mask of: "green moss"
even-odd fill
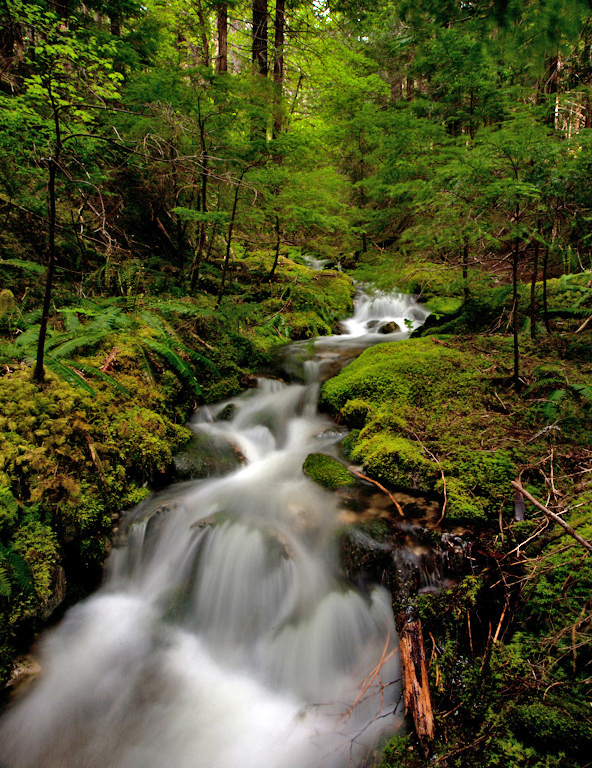
[[[375,410],[369,402],[361,398],[356,398],[347,401],[341,410],[340,415],[343,421],[351,427],[355,429],[361,429],[365,424],[370,414]]]
[[[371,476],[393,487],[417,489],[432,489],[439,475],[437,464],[432,460],[427,459],[419,445],[403,437],[382,432],[366,437],[363,429],[355,448],[352,452],[353,461],[363,461],[365,469]]]
[[[423,768],[426,764],[422,757],[418,748],[411,735],[397,734],[388,741],[384,748],[381,761],[378,768]]]
[[[441,315],[452,316],[458,314],[461,310],[464,303],[464,299],[456,297],[442,296],[436,296],[431,298],[426,302],[425,307],[431,312],[437,315]]]
[[[18,530],[12,540],[12,549],[21,555],[28,565],[33,576],[34,590],[39,601],[44,602],[50,598],[52,574],[55,565],[58,560],[58,541],[56,535],[49,526],[43,524],[37,520],[32,519],[24,523]]]
[[[464,390],[468,399],[471,387],[475,389],[475,373],[467,357],[457,350],[435,344],[431,339],[413,339],[393,344],[381,344],[367,350],[356,360],[349,365],[336,377],[325,383],[321,396],[322,402],[336,413],[349,401],[358,398],[365,400],[375,407],[382,405],[386,401],[399,400],[414,406],[441,406],[446,399]]]
[[[303,472],[315,482],[326,488],[333,489],[345,486],[352,486],[356,485],[357,481],[353,474],[346,469],[341,463],[329,455],[317,453],[313,453],[308,455],[303,466]]]
[[[586,719],[590,712],[583,708],[578,716],[555,707],[549,706],[542,702],[537,702],[527,705],[519,705],[512,709],[509,718],[512,729],[523,742],[541,751],[555,753],[561,752],[577,758],[589,758],[592,741],[592,727]]]
[[[352,460],[352,453],[355,448],[360,433],[360,429],[354,429],[341,441],[340,446],[342,451],[346,458]]]
[[[447,522],[452,523],[477,523],[486,521],[487,518],[483,506],[483,501],[470,492],[466,483],[459,479],[454,477],[447,477],[446,482],[447,504],[445,513]],[[444,496],[444,482],[440,479],[433,488],[438,492]]]

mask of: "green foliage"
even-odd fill
[[[354,486],[357,482],[354,476],[338,461],[329,455],[317,453],[308,454],[303,466],[303,472],[315,482],[326,488],[333,489],[346,486]]]
[[[509,717],[511,727],[515,734],[526,744],[533,747],[542,752],[562,753],[580,760],[585,760],[589,754],[589,748],[592,741],[592,725],[585,720],[589,713],[582,706],[578,714],[556,707],[550,706],[544,702],[536,702],[531,704],[519,705],[511,710]]]

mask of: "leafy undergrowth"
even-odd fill
[[[343,445],[350,459],[364,466],[364,472],[394,489],[422,488],[446,502],[445,522],[471,531],[473,572],[456,586],[438,594],[420,594],[413,609],[422,619],[438,733],[434,754],[440,766],[511,766],[533,768],[587,765],[592,737],[592,643],[592,556],[527,501],[524,521],[516,521],[512,480],[518,478],[532,495],[557,512],[586,539],[592,539],[592,392],[587,384],[592,370],[590,334],[554,333],[536,342],[521,338],[523,389],[519,394],[511,385],[512,340],[502,336],[425,338],[371,348],[322,388],[323,406],[353,429]],[[427,766],[413,737],[396,737],[385,752],[382,768]]]

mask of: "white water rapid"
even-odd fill
[[[193,419],[193,430],[236,445],[246,460],[241,468],[221,478],[193,481],[171,487],[126,515],[121,541],[110,557],[104,586],[93,596],[70,610],[59,626],[47,632],[39,645],[43,674],[5,716],[0,731],[0,764],[6,768],[341,768],[373,765],[380,735],[393,730],[401,719],[396,713],[400,690],[395,631],[389,594],[380,586],[361,593],[340,580],[335,540],[339,521],[336,497],[304,477],[301,466],[309,452],[331,452],[343,434],[315,410],[319,383],[289,385],[262,377],[257,388],[232,401],[235,407],[232,421],[215,421],[226,404],[200,410]],[[359,346],[406,337],[409,325],[418,325],[427,314],[409,298],[381,296],[373,301],[362,296],[353,319],[343,324],[351,333],[319,342],[350,345],[356,339]],[[395,321],[401,330],[380,335],[378,327]]]

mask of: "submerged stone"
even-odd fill
[[[378,332],[382,334],[389,334],[397,332],[400,332],[400,328],[398,324],[393,321],[384,324],[378,328]]]

